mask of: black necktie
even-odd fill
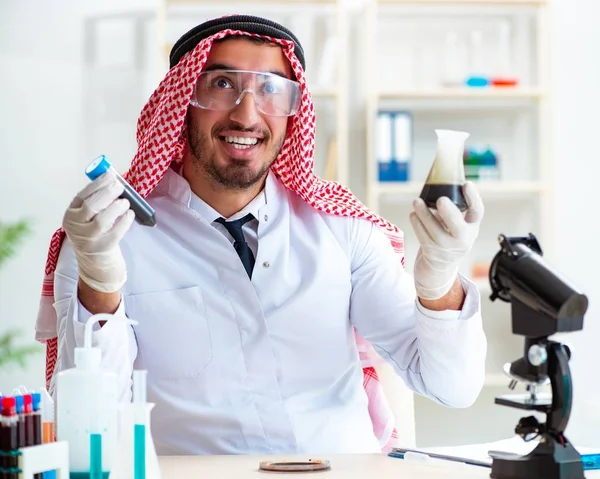
[[[251,278],[255,260],[252,251],[246,242],[242,230],[242,226],[247,222],[255,218],[251,213],[242,218],[234,221],[227,221],[223,218],[219,218],[215,220],[225,227],[234,240],[234,247],[240,258],[249,277]]]

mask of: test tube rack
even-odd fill
[[[33,479],[34,474],[50,471],[56,471],[56,479],[68,479],[70,474],[69,465],[69,450],[67,441],[57,441],[33,446],[20,448],[19,463],[19,479]]]

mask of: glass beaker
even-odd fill
[[[462,187],[465,182],[465,176],[463,160],[465,141],[469,137],[469,133],[458,131],[437,129],[435,132],[437,136],[437,147],[434,161],[420,195],[429,208],[436,209],[437,199],[445,195],[462,211],[466,210],[468,206],[462,191]]]

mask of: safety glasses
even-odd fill
[[[210,70],[200,74],[196,84],[191,102],[193,106],[204,109],[225,111],[230,110],[239,104],[247,93],[253,94],[255,104],[259,111],[266,115],[285,117],[294,115],[298,110],[301,97],[299,83],[272,73],[238,70]]]

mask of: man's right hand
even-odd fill
[[[62,226],[73,247],[77,260],[80,280],[93,290],[102,293],[114,293],[119,291],[127,279],[125,262],[118,244],[132,225],[134,214],[127,199],[119,199],[125,188],[109,170],[88,185],[75,196],[65,213]]]

